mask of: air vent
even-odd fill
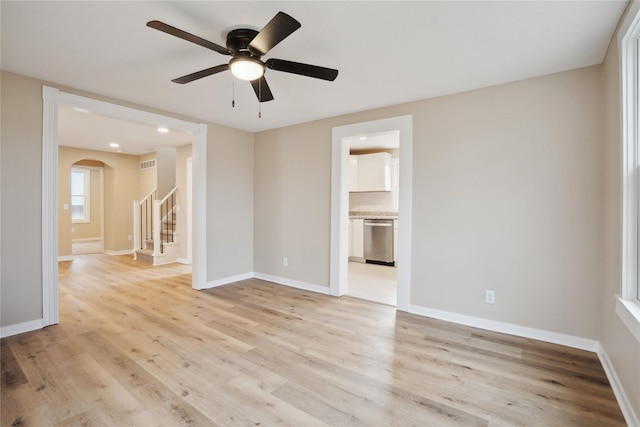
[[[156,159],[153,159],[151,160],[140,162],[140,170],[144,170],[154,168],[156,167]]]

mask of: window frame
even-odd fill
[[[639,128],[640,120],[640,4],[633,2],[618,33],[618,39],[620,68],[622,157],[621,172],[622,225],[621,229],[622,253],[621,295],[616,295],[616,313],[634,336],[640,342],[640,287],[639,260],[640,252],[638,246],[640,242],[640,133]]]
[[[85,192],[84,196],[84,210],[85,214],[83,218],[73,218],[73,197],[74,197],[72,180],[71,178],[70,193],[70,199],[71,221],[74,224],[87,224],[91,222],[90,207],[91,169],[89,168],[74,166],[71,170],[71,174],[81,172],[84,174],[84,188]]]

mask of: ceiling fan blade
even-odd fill
[[[339,71],[334,69],[284,60],[272,58],[266,61],[265,65],[269,68],[275,70],[311,77],[331,81],[335,81]]]
[[[149,27],[166,33],[204,47],[225,55],[230,55],[233,53],[228,49],[226,48],[204,39],[179,29],[172,26],[156,20],[154,20],[145,24]]]
[[[278,12],[253,39],[250,43],[249,47],[261,54],[265,54],[283,40],[299,28],[301,27],[301,24],[295,19],[283,12]]]
[[[191,82],[214,74],[228,70],[229,67],[228,64],[223,64],[203,70],[187,75],[172,80],[174,83],[183,84]]]
[[[260,102],[265,102],[273,100],[274,98],[264,76],[259,79],[254,80],[250,82],[254,90],[254,91]]]

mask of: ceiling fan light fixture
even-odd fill
[[[229,66],[232,74],[240,80],[251,81],[258,79],[264,75],[265,67],[261,61],[248,56],[240,56],[230,59]]]

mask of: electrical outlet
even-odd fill
[[[132,235],[128,235],[128,241],[132,241]]]
[[[485,302],[490,304],[494,304],[495,302],[495,291],[491,290],[486,290],[485,295]]]
[[[288,266],[288,259],[287,257],[283,257],[282,262],[283,266],[286,267]]]

